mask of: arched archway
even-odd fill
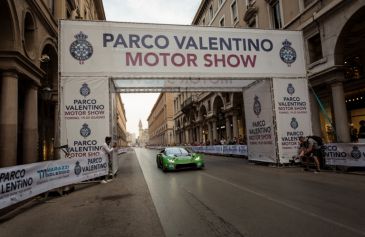
[[[335,65],[343,65],[343,70],[345,79],[343,84],[345,97],[346,107],[348,115],[350,127],[350,133],[351,141],[356,141],[356,134],[360,126],[359,122],[365,119],[365,43],[365,5],[359,9],[351,16],[343,27],[336,43],[335,52]]]
[[[15,45],[15,39],[14,24],[10,10],[7,1],[0,1],[0,35],[1,33],[0,42],[0,50],[2,49],[6,50],[13,49]]]

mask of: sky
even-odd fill
[[[130,22],[153,23],[173,24],[190,25],[200,4],[201,0],[103,0],[105,14],[108,21]],[[131,93],[126,93],[121,95],[125,107],[127,122],[127,132],[134,133],[138,136],[138,124],[141,119],[143,128],[148,128],[148,124],[147,119],[150,114],[151,110],[157,99],[159,94],[157,93],[141,93],[137,94]]]

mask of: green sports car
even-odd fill
[[[166,148],[162,150],[158,155],[157,153],[156,159],[157,167],[162,169],[164,172],[174,170],[194,168],[201,169],[204,167],[204,161],[202,157],[202,155],[190,152],[185,148],[181,147],[166,147]]]

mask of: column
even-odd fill
[[[216,120],[213,120],[212,123],[213,138],[213,142],[215,139],[218,140],[218,137],[216,125]]]
[[[196,127],[196,138],[199,145],[200,143],[201,136],[200,131],[200,127],[198,124]]]
[[[237,116],[235,113],[232,117],[233,131],[233,137],[236,137],[238,140],[238,126],[237,122],[238,124]]]
[[[213,135],[211,122],[209,122],[207,123],[208,127],[208,138],[210,142],[210,145],[214,144],[213,143]]]
[[[3,72],[1,81],[2,85],[1,84],[0,103],[1,103],[0,110],[0,163],[0,167],[13,166],[17,164],[17,138],[18,116],[18,75],[14,72]]]
[[[26,92],[25,95],[24,116],[23,139],[23,161],[25,164],[29,163],[33,163],[38,161],[38,155],[37,151],[38,141],[38,114],[37,89],[35,86],[31,86]]]
[[[228,115],[226,118],[226,137],[227,143],[231,140],[232,136],[231,128],[230,124],[231,126],[230,120]]]
[[[321,136],[321,132],[320,117],[320,111],[318,102],[313,92],[309,92],[310,108],[311,114],[312,132],[315,135]]]
[[[346,106],[344,93],[343,86],[342,82],[337,82],[331,85],[333,101],[333,105],[334,111],[336,132],[337,142],[350,142],[350,138],[348,122]]]

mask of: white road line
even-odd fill
[[[241,186],[228,181],[208,174],[206,173],[202,173],[202,175],[204,175],[210,178],[214,179],[223,183],[228,184],[234,187],[243,191],[245,191],[260,197],[276,203],[295,210],[310,216],[315,217],[323,221],[351,231],[357,234],[364,235],[365,237],[365,232],[362,231],[338,222],[333,220],[316,214],[312,212],[307,211],[301,208],[288,203],[271,197],[263,193],[258,192],[253,190],[246,187]]]

